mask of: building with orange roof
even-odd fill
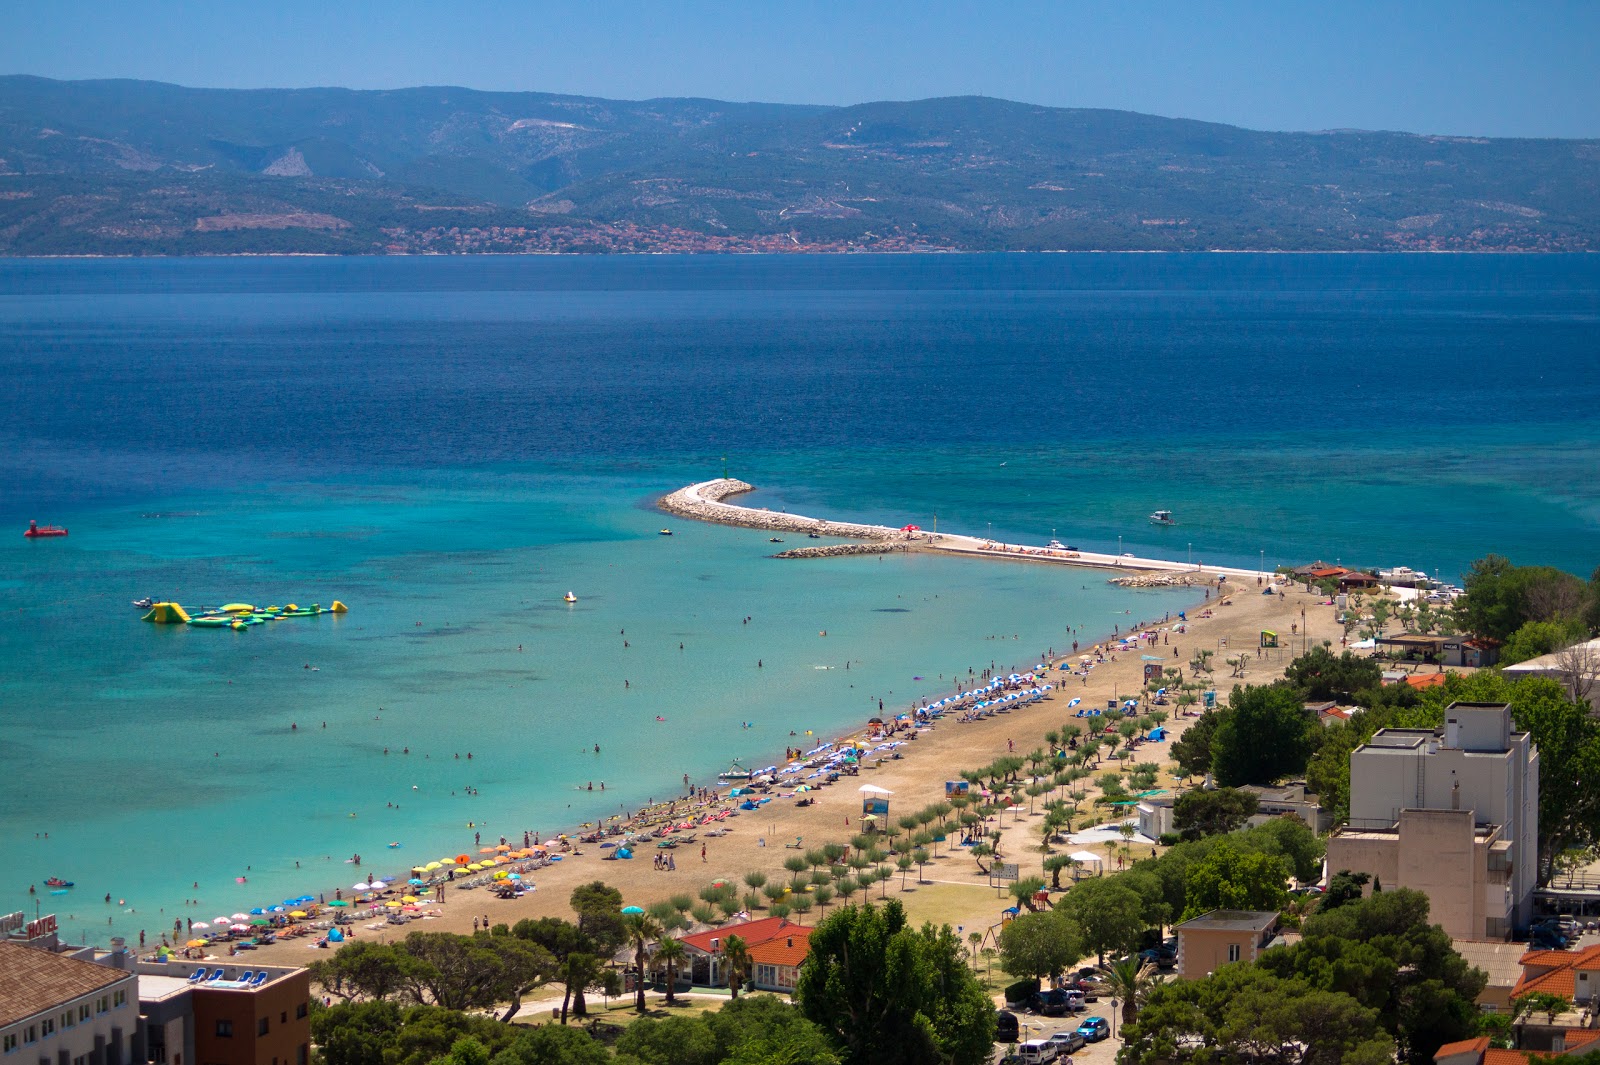
[[[751,984],[758,989],[792,993],[795,986],[799,968],[809,953],[809,937],[812,929],[791,926],[787,933],[749,948],[752,965]]]
[[[792,990],[794,973],[788,973],[789,985],[783,986],[776,982],[785,968],[796,969],[805,956],[812,928],[792,923],[787,918],[769,917],[700,932],[679,938],[690,959],[689,979],[696,986],[722,987],[728,984],[724,945],[728,937],[736,935],[745,943],[752,960],[751,984],[772,990]],[[759,969],[765,963],[771,970],[772,981],[761,981]]]
[[[1600,1030],[1575,1030],[1564,1033],[1549,1049],[1508,1049],[1491,1047],[1488,1035],[1441,1046],[1434,1056],[1435,1065],[1530,1065],[1534,1056],[1581,1056],[1596,1050],[1595,1041],[1600,1038]]]

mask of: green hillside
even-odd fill
[[[372,252],[947,249],[1587,250],[1600,239],[1600,141],[1487,139],[1359,131],[1273,133],[1116,111],[1053,108],[971,97],[828,108],[675,99],[638,101],[426,87],[394,91],[194,89],[137,81],[67,82],[0,76],[0,254],[176,254],[277,251]]]

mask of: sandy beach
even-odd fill
[[[655,868],[653,842],[640,846],[633,860],[602,860],[612,850],[581,843],[558,862],[525,874],[537,890],[505,901],[484,888],[466,890],[447,883],[440,903],[428,887],[418,918],[401,925],[367,918],[346,926],[357,940],[389,940],[417,930],[471,933],[475,922],[512,923],[526,917],[569,915],[567,900],[574,885],[599,878],[620,889],[627,903],[646,906],[674,895],[693,894],[720,877],[735,882],[754,869],[780,880],[797,840],[807,849],[848,841],[862,830],[860,787],[868,783],[891,791],[890,819],[943,799],[946,781],[1009,752],[1026,753],[1045,745],[1044,733],[1075,719],[1067,703],[1077,697],[1086,707],[1136,695],[1144,686],[1140,651],[1111,651],[1084,676],[1052,669],[1048,676],[1056,688],[1035,704],[969,722],[949,715],[916,730],[892,755],[864,759],[858,775],[847,775],[808,794],[812,804],[798,807],[792,782],[772,788],[772,801],[753,811],[736,810],[726,782],[704,800],[686,801],[680,788],[674,820],[697,819],[722,811],[733,811],[714,826],[726,834],[690,830],[695,839],[669,851],[677,867],[670,872]],[[1196,602],[1186,622],[1138,617],[1135,604],[1119,634],[1138,628],[1155,634],[1144,651],[1186,671],[1196,650],[1214,651],[1209,681],[1222,697],[1236,683],[1266,683],[1276,679],[1306,639],[1338,641],[1343,632],[1325,598],[1293,585],[1275,585],[1276,594],[1265,595],[1254,571],[1233,570],[1219,595],[1196,588]],[[998,920],[997,893],[968,854],[961,848],[943,851],[923,870],[922,883],[897,876],[873,890],[902,895],[914,918],[927,917],[984,930]],[[999,816],[1005,860],[1021,863],[1023,876],[1038,874],[1042,858],[1036,824],[1025,808]],[[304,963],[326,954],[315,947],[316,934],[259,947],[251,955],[263,962]],[[919,543],[915,547],[1032,560],[1020,545],[985,546],[986,542],[953,536],[936,545]],[[1169,741],[1141,746],[1137,760],[1163,763],[1162,788],[1177,783],[1166,767],[1170,739],[1180,735],[1191,718],[1170,707]],[[1121,567],[1112,556],[1079,556],[1073,564],[1146,573],[1192,572],[1183,564]],[[1043,649],[1030,656],[1009,648],[1014,661],[995,661],[995,674],[1002,676],[1046,661]],[[1077,655],[1057,647],[1052,667],[1095,649],[1112,647],[1111,634],[1085,635]],[[1115,832],[1078,832],[1066,849],[1093,848]],[[381,861],[363,867],[379,876],[408,877],[406,869],[383,867]],[[1262,629],[1276,630],[1284,647],[1258,649]],[[1223,660],[1243,654],[1243,674],[1237,677]],[[835,738],[865,740],[869,729],[863,728]],[[476,855],[481,847],[467,837],[461,852]],[[1218,571],[1207,566],[1204,581],[1214,587]],[[499,842],[484,835],[482,846]],[[521,838],[506,841],[520,850]],[[1102,770],[1116,765],[1105,757]]]

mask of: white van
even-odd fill
[[[1056,1061],[1058,1056],[1058,1050],[1055,1044],[1046,1040],[1030,1040],[1020,1044],[1016,1052],[1019,1060],[1027,1065],[1045,1065]]]

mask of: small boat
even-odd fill
[[[569,590],[563,598],[564,601],[568,603],[575,603],[578,601],[576,596]]]
[[[782,538],[778,537],[769,537],[769,543],[780,543],[784,542]]]
[[[718,774],[719,779],[724,781],[739,780],[748,780],[755,776],[752,772],[743,768],[735,759],[728,769]]]
[[[1051,539],[1046,546],[1051,549],[1065,549],[1065,545],[1057,539]]]
[[[74,882],[64,880],[58,877],[53,876],[43,881],[46,886],[57,888],[70,888],[74,886]]]
[[[140,609],[148,609],[154,605],[154,600],[148,597],[131,602],[133,606]]]
[[[39,526],[36,521],[30,521],[29,526],[23,535],[27,538],[38,538],[65,537],[69,534],[65,527],[48,526]]]
[[[1154,525],[1169,526],[1173,526],[1177,524],[1172,515],[1171,510],[1155,510],[1149,517],[1150,523]]]
[[[815,539],[821,538],[821,534],[814,532],[808,532],[808,538]]]
[[[673,535],[672,531],[668,528],[663,528],[659,530],[658,535],[665,536],[669,536]]]

